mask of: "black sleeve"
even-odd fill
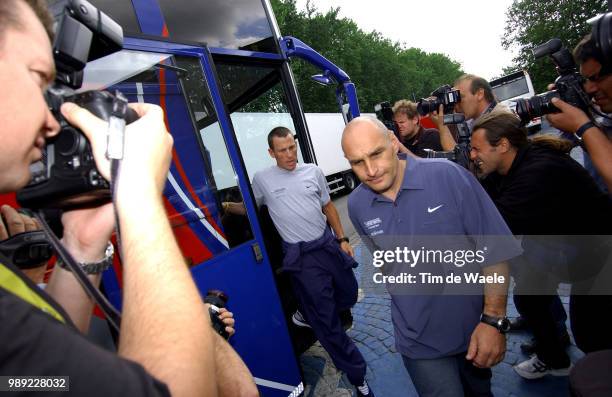
[[[148,374],[142,366],[136,363],[122,358],[91,343],[77,331],[63,324],[17,297],[0,288],[0,366],[0,376],[69,376],[69,391],[43,392],[45,396],[56,394],[60,396],[170,396],[169,390],[166,385]]]
[[[429,148],[436,151],[442,151],[443,149],[441,145],[440,136],[438,130],[434,129],[427,129],[424,134],[423,141],[423,145],[425,148]]]

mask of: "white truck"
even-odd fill
[[[317,164],[324,171],[331,194],[344,190],[348,192],[352,191],[359,183],[343,153],[341,146],[341,138],[345,123],[341,113],[304,113]],[[279,126],[294,127],[289,113],[275,113],[235,112],[230,116],[239,142],[246,168],[249,172],[249,177],[251,182],[256,171],[275,164],[274,160],[268,155],[267,133],[273,128]],[[231,186],[235,186],[235,174],[222,171],[231,169],[230,160],[217,122],[201,131],[202,139],[209,152],[214,176],[218,190]],[[303,162],[300,151],[298,151],[298,162]]]

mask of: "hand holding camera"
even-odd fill
[[[173,140],[165,128],[162,109],[158,106],[150,104],[130,104],[130,108],[134,110],[139,116],[138,120],[126,126],[124,146],[124,157],[122,161],[120,177],[117,183],[117,201],[119,205],[125,200],[142,201],[142,195],[149,193],[155,197],[160,197],[165,183],[170,163]],[[93,154],[97,168],[104,178],[110,179],[110,161],[106,157],[108,123],[98,118],[85,109],[73,104],[67,103],[62,106],[62,113],[69,123],[82,130],[91,143]],[[139,191],[138,195],[132,194]]]
[[[553,98],[550,102],[561,112],[548,114],[546,117],[549,122],[555,127],[567,133],[575,133],[581,126],[590,121],[590,119],[584,111],[558,98]]]

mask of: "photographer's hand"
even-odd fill
[[[428,114],[429,117],[435,125],[438,130],[440,130],[443,126],[444,128],[444,106],[440,104],[438,111],[434,111]]]
[[[230,337],[235,334],[235,320],[232,312],[229,311],[225,308],[221,308],[220,307],[218,316],[221,321],[226,325],[225,329],[228,333]]]
[[[120,177],[117,183],[118,204],[121,205],[125,199],[135,204],[142,199],[142,195],[148,193],[161,198],[161,194],[166,181],[171,155],[173,140],[165,127],[162,109],[155,104],[129,104],[139,114],[139,119],[126,126],[124,145],[124,158],[122,162]],[[105,156],[108,123],[96,117],[85,109],[71,103],[65,103],[62,107],[62,113],[71,124],[81,129],[91,143],[97,168],[106,179],[110,181],[110,162]]]
[[[548,114],[546,117],[550,124],[558,129],[571,134],[575,133],[578,128],[589,121],[589,118],[582,110],[567,103],[558,98],[554,98],[550,101],[562,112]]]
[[[209,316],[172,232],[162,198],[162,190],[165,184],[171,159],[172,138],[165,128],[162,108],[147,104],[129,104],[141,117],[126,127],[123,158],[116,186],[116,208],[121,226],[123,278],[124,282],[121,333],[118,350],[120,355],[140,363],[152,374],[167,384],[173,395],[216,395],[214,345],[214,336]],[[99,170],[107,179],[110,175],[110,162],[105,158],[107,123],[74,104],[63,104],[62,112],[68,121],[81,129],[91,142],[94,156]]]
[[[41,230],[41,228],[36,219],[19,212],[9,205],[5,205],[0,206],[0,211],[2,219],[0,221],[0,242],[21,233]],[[46,269],[47,261],[45,261],[33,268],[25,269],[21,269],[24,274],[37,284],[43,283],[44,276]]]
[[[440,143],[444,151],[449,151],[453,150],[457,144],[449,128],[444,123],[444,107],[441,103],[437,112],[435,111],[429,114],[430,119],[434,122],[439,132],[440,139]]]

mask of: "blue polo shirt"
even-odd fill
[[[348,198],[349,215],[354,226],[371,252],[375,250],[395,250],[402,242],[416,236],[454,235],[462,238],[475,249],[487,247],[486,262],[480,266],[492,265],[513,258],[521,253],[520,247],[493,203],[474,176],[462,167],[448,160],[406,158],[406,168],[400,190],[394,202],[361,184]],[[472,332],[479,322],[484,303],[482,294],[460,295],[421,295],[397,294],[390,290],[392,301],[391,310],[398,352],[410,358],[418,359],[437,358],[461,353],[467,350]],[[503,245],[498,239],[505,236]]]

